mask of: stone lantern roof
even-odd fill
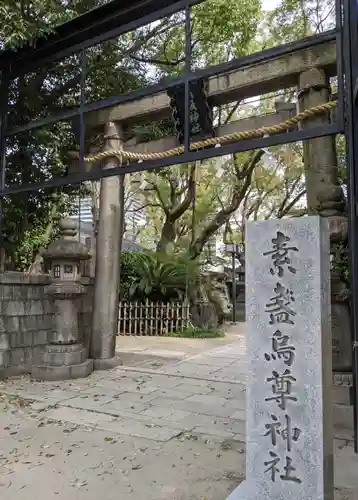
[[[76,239],[77,232],[76,225],[76,221],[70,218],[64,218],[59,223],[60,234],[59,238],[52,242],[47,249],[43,253],[43,257],[45,261],[52,261],[56,259],[81,260],[87,260],[91,258],[88,248],[82,243]]]

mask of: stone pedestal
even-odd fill
[[[333,368],[335,372],[347,372],[351,371],[352,365],[352,344],[350,334],[350,313],[348,300],[345,296],[345,286],[342,282],[337,274],[331,272],[331,305],[332,327],[332,356]]]
[[[46,346],[43,352],[40,356],[39,363],[33,367],[32,372],[33,377],[42,380],[63,380],[75,378],[83,378],[91,374],[93,370],[93,360],[87,358],[85,349],[79,344],[75,344],[73,345],[50,345]]]
[[[76,305],[77,300],[86,291],[80,281],[80,262],[90,258],[89,253],[85,245],[76,240],[76,223],[69,218],[60,223],[61,237],[52,243],[44,254],[44,259],[50,262],[53,282],[45,290],[45,295],[52,300],[54,309],[53,329],[50,342],[39,356],[39,361],[32,369],[32,374],[36,379],[51,380],[56,380],[85,377],[93,371],[93,360],[87,359],[87,353],[84,347],[78,343],[78,313]]]

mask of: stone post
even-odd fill
[[[345,202],[342,189],[338,182],[337,158],[334,138],[330,136],[313,139],[304,142],[304,157],[308,210],[309,215],[317,214],[328,219],[330,230],[330,236],[331,244],[346,244],[348,235],[347,222],[345,211]],[[343,297],[342,291],[344,285],[336,274],[331,276],[332,284],[332,294],[331,298],[332,308],[332,333],[333,355],[333,371],[350,371],[352,364],[352,352],[348,302]],[[300,111],[327,102],[330,95],[329,80],[323,69],[313,68],[301,74],[299,80],[299,101]],[[328,122],[330,118],[328,114],[311,117],[302,123],[302,127],[318,126]]]
[[[93,361],[88,359],[85,348],[78,341],[78,313],[77,306],[78,298],[85,293],[85,288],[80,282],[80,262],[90,258],[87,248],[77,240],[76,222],[70,218],[60,221],[60,237],[49,245],[48,249],[43,254],[44,261],[48,263],[51,271],[52,283],[45,288],[45,295],[53,301],[54,308],[53,321],[53,329],[50,342],[44,349],[40,356],[40,363],[32,367],[32,374],[36,379],[55,380],[84,377],[90,374],[93,369]]]
[[[304,142],[304,161],[307,190],[308,211],[309,215],[320,215],[326,217],[342,217],[345,206],[342,190],[338,182],[337,161],[334,138],[330,136],[313,139]],[[301,74],[299,80],[299,103],[300,111],[321,104],[325,103],[329,100],[330,94],[329,80],[323,69],[313,68]],[[328,112],[326,115],[318,115],[305,120],[302,124],[302,128],[308,128],[314,126],[319,126],[329,122]]]
[[[91,345],[91,355],[95,362],[95,367],[104,368],[118,364],[115,355],[115,346],[118,324],[120,255],[121,247],[121,230],[124,204],[123,191],[124,176],[118,176],[101,179],[99,222],[96,249],[96,266],[94,296],[94,304]],[[105,130],[105,150],[119,150],[123,144],[122,137],[122,130],[118,124],[109,122]],[[119,160],[114,156],[105,161],[103,168],[107,169],[119,166]]]
[[[246,459],[246,478],[227,500],[333,500],[333,451],[331,361],[330,324],[330,281],[329,236],[327,219],[315,216],[301,218],[248,222],[246,230],[247,344]]]

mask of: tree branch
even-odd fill
[[[166,204],[159,188],[155,182],[148,180],[147,182],[151,184],[158,198],[160,204],[162,208],[166,215],[167,216],[169,215],[170,211],[169,207]]]
[[[237,102],[233,107],[229,113],[227,117],[224,122],[224,124],[227,124],[230,120],[235,112],[236,112],[238,108],[241,103],[241,101],[237,101]]]
[[[280,218],[281,218],[288,214],[290,211],[306,193],[306,192],[305,188],[304,190],[297,194],[297,195],[287,206],[287,207],[278,212],[277,217]]]
[[[126,210],[126,213],[136,213],[141,211],[148,207],[153,208],[162,208],[162,206],[161,204],[151,203],[147,203],[143,205],[142,205],[139,207],[134,209],[130,209]]]
[[[264,150],[257,150],[248,161],[242,170],[239,169],[238,160],[234,157],[235,166],[235,170],[237,174],[237,182],[234,188],[230,203],[216,214],[211,222],[206,226],[190,248],[190,253],[192,260],[198,257],[207,241],[215,234],[217,230],[225,224],[229,219],[232,213],[237,210],[244,198],[250,186],[254,169],[264,154]],[[240,180],[244,180],[245,181],[241,184]]]
[[[152,64],[160,66],[166,66],[175,67],[184,62],[185,61],[185,57],[183,57],[175,61],[166,60],[162,60],[154,58],[148,58],[134,55],[130,55],[130,57],[138,62]]]
[[[186,195],[182,202],[172,209],[171,208],[169,216],[171,221],[175,221],[181,217],[189,207],[193,200],[195,193],[195,182],[196,166],[195,162],[191,165],[189,174],[188,185]]]

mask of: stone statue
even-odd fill
[[[208,282],[209,286],[208,291],[208,295],[209,301],[215,305],[218,317],[219,324],[221,324],[226,320],[230,319],[230,315],[232,314],[232,303],[231,303],[227,286],[227,277],[226,273],[222,272],[214,271],[210,271],[208,277]]]

